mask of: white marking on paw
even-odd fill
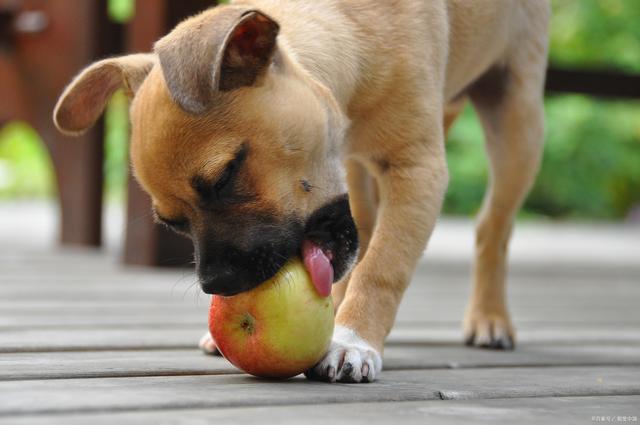
[[[216,354],[217,350],[217,348],[215,343],[209,331],[204,335],[203,335],[199,341],[198,345],[201,350],[206,354],[213,355],[211,354]]]
[[[335,328],[332,341],[328,351],[323,359],[306,374],[310,378],[333,382],[373,382],[382,370],[382,359],[380,354],[366,341],[359,336],[354,330],[339,325]]]

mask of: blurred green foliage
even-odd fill
[[[24,123],[18,122],[13,122],[0,129],[0,200],[16,198],[52,197],[55,193],[55,178],[52,164],[46,148],[39,136],[31,127]],[[105,157],[104,162],[105,190],[107,198],[111,200],[122,200],[125,193],[126,187],[128,156],[128,100],[123,92],[117,92],[110,101],[105,113]]]
[[[592,68],[612,68],[636,73],[640,72],[640,1],[635,0],[552,0],[553,13],[550,34],[550,61],[557,66]]]
[[[0,200],[9,198],[22,197],[39,197],[51,195],[54,183],[54,177],[52,167],[48,153],[36,132],[25,123],[15,122],[7,125],[0,129]]]
[[[129,21],[134,15],[135,11],[135,0],[109,0],[107,4],[108,4],[108,12],[110,17],[115,21],[121,23],[125,23]]]
[[[128,173],[128,136],[129,130],[128,103],[128,99],[123,91],[118,91],[112,98],[105,112],[105,158],[104,162],[105,190],[107,197],[113,200],[123,199],[126,191],[126,185]]]
[[[580,96],[556,96],[546,100],[547,131],[546,146],[540,174],[521,214],[528,215],[569,218],[618,219],[625,217],[631,208],[640,204],[640,101],[603,101]],[[558,66],[594,68],[615,68],[640,74],[640,0],[554,0],[553,8],[550,61]],[[479,209],[487,181],[487,161],[485,157],[482,132],[472,109],[468,107],[452,129],[447,146],[451,180],[444,207],[445,213],[467,215],[474,214]],[[34,131],[22,123],[13,123],[0,130],[0,198],[52,196],[55,190],[51,165],[43,145]],[[112,199],[123,199],[127,172],[127,99],[120,92],[112,100],[106,114],[105,165],[105,185],[107,196]],[[118,22],[126,22],[134,13],[133,0],[110,0],[109,13]]]
[[[545,150],[540,173],[523,209],[523,215],[540,215],[552,217],[606,219],[624,218],[635,203],[640,203],[640,102],[629,102],[597,101],[581,96],[560,96],[548,98],[546,102],[546,135]],[[444,212],[451,214],[474,214],[480,207],[487,180],[487,160],[484,150],[484,140],[480,126],[471,107],[467,107],[450,132],[447,148],[447,158],[450,170],[450,185],[445,199]]]
[[[624,217],[634,205],[640,201],[640,102],[629,103],[617,102],[597,103],[580,95],[546,100],[547,134],[544,157],[540,174],[524,208],[542,214],[558,217],[562,216],[604,218],[615,218]]]
[[[617,219],[625,217],[633,207],[640,205],[640,101],[605,101],[579,96],[556,96],[546,100],[546,145],[541,171],[523,209],[523,215],[540,215],[555,217],[604,219]],[[616,69],[640,74],[640,0],[556,0],[552,2],[553,12],[550,33],[550,62],[559,67],[574,67],[592,69]],[[487,181],[487,162],[484,153],[482,132],[472,110],[469,106],[452,129],[447,147],[451,181],[445,201],[444,211],[451,214],[473,214],[479,209]]]

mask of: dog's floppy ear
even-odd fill
[[[111,95],[120,88],[124,88],[129,96],[133,96],[157,61],[154,54],[133,54],[125,56],[101,60],[89,66],[73,79],[61,95],[54,110],[53,120],[57,128],[63,133],[70,135],[80,135],[90,128],[102,113]]]
[[[260,11],[239,7],[227,6],[209,10],[180,24],[168,35],[157,42],[155,47],[168,88],[174,101],[186,111],[195,114],[201,114],[208,110],[216,92],[233,90],[242,87],[253,86],[268,67],[275,49],[279,26],[276,22]]]

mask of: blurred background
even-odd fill
[[[640,2],[636,0],[552,0],[553,16],[551,25],[550,68],[546,106],[546,147],[541,171],[520,215],[521,220],[578,221],[585,223],[640,222],[640,24]],[[67,140],[58,145],[44,143],[43,138],[60,136],[40,133],[24,120],[4,120],[0,116],[0,206],[34,204],[55,206],[62,184],[78,184],[77,179],[92,179],[81,172],[56,180],[50,152],[57,156]],[[443,214],[458,217],[473,217],[480,206],[487,179],[487,166],[480,127],[472,110],[469,106],[451,131],[447,148],[451,179]],[[118,216],[125,215],[127,196],[143,196],[128,186],[127,137],[128,131],[127,100],[120,92],[110,102],[98,139],[104,134],[104,151],[95,163],[103,163],[102,200]],[[123,30],[131,21],[151,12],[139,8],[135,13],[134,0],[106,0],[95,2],[111,23],[114,36],[128,51],[142,50],[167,28],[140,30],[137,36]],[[0,61],[5,60],[28,42],[18,40],[17,47],[13,44],[8,26],[19,1],[0,1],[0,25],[4,25],[0,55]],[[143,199],[135,212],[129,211],[128,218],[123,217],[118,226],[144,215],[148,206]],[[99,244],[101,236],[87,238],[70,236],[61,239],[72,243]],[[32,16],[21,24],[27,32],[38,32],[38,16]],[[167,2],[163,24],[189,11],[170,12],[172,2]],[[8,103],[17,100],[0,92],[0,101],[6,110],[14,107]],[[73,160],[58,162],[58,168],[75,167]],[[134,263],[152,263],[157,260],[133,259]],[[73,227],[72,221],[62,219],[62,226]],[[40,36],[46,38],[46,16]],[[65,61],[65,52],[56,52],[61,61]]]

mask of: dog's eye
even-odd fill
[[[225,188],[231,180],[234,174],[236,167],[236,161],[234,160],[229,163],[225,169],[223,173],[216,182],[214,186],[215,191],[218,198],[219,198]]]
[[[215,182],[213,182],[201,176],[197,176],[193,177],[191,183],[193,188],[200,198],[202,202],[207,202],[220,200],[227,197],[231,193],[232,187],[231,183],[236,172],[237,166],[236,161],[231,161],[226,167]]]
[[[232,198],[234,186],[233,182],[247,156],[247,148],[245,143],[236,153],[234,158],[228,162],[223,171],[218,175],[216,180],[214,181],[201,175],[194,176],[191,180],[191,184],[203,204],[209,204],[214,201],[228,200]]]

